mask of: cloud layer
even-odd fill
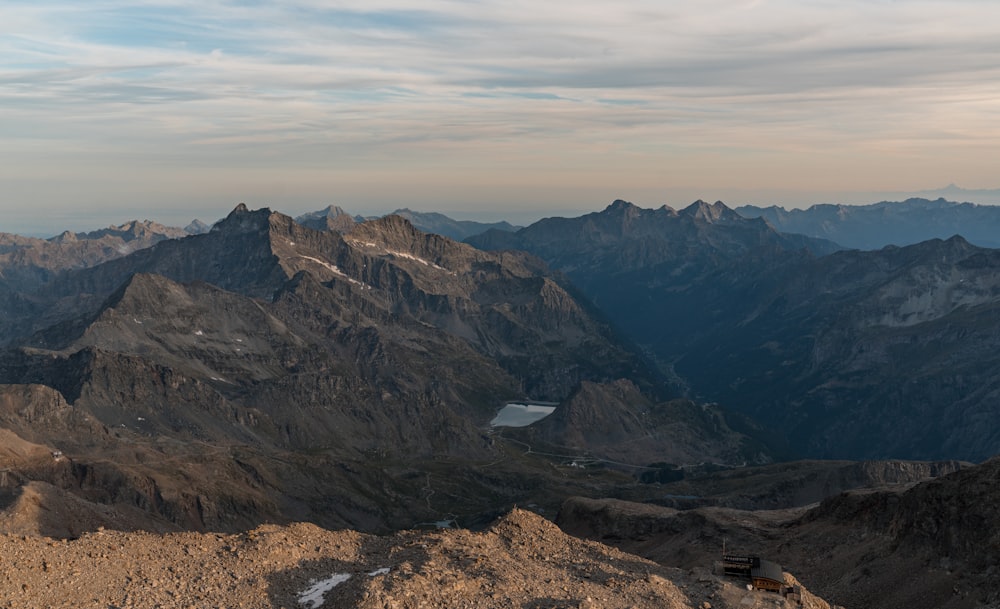
[[[786,190],[801,193],[928,188],[954,182],[973,187],[992,187],[1000,132],[1000,5],[988,1],[754,0],[563,2],[286,0],[280,1],[96,0],[92,2],[13,0],[0,4],[0,178],[0,208],[59,205],[66,209],[139,209],[144,204],[190,209],[245,200],[286,208],[336,202],[354,209],[410,206],[446,209],[504,204],[514,211],[536,205],[598,207],[615,195],[655,204],[690,195]]]

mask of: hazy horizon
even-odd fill
[[[802,209],[821,204],[865,205],[887,201],[902,201],[909,198],[946,199],[955,203],[973,203],[981,205],[1000,205],[1000,190],[965,190],[952,185],[946,188],[920,192],[900,193],[842,193],[839,200],[820,200],[797,205],[783,204],[775,201],[780,197],[753,198],[739,202],[711,197],[698,197],[674,202],[633,200],[625,197],[614,197],[605,201],[597,202],[591,207],[568,207],[545,209],[540,207],[530,211],[512,211],[503,207],[470,209],[420,206],[409,204],[381,208],[375,206],[357,207],[341,202],[304,202],[288,205],[234,201],[199,208],[149,207],[117,208],[96,213],[92,210],[66,211],[39,216],[26,209],[18,213],[8,214],[0,221],[0,233],[10,233],[33,237],[53,237],[67,230],[74,232],[86,232],[123,224],[134,220],[158,222],[165,225],[183,228],[195,219],[210,225],[226,216],[241,202],[251,209],[266,208],[295,217],[324,209],[330,205],[337,205],[350,214],[368,217],[380,216],[405,208],[418,212],[432,212],[441,213],[453,219],[486,222],[506,221],[516,225],[525,226],[546,217],[574,217],[602,210],[616,199],[625,199],[640,207],[655,208],[665,205],[679,210],[700,199],[712,202],[721,200],[733,209],[747,204],[768,207],[773,205],[787,209]]]
[[[542,5],[513,2],[295,0],[276,3],[105,0],[84,4],[58,0],[13,1],[0,5],[0,209],[3,232],[83,230],[144,217],[174,225],[182,218],[218,219],[240,202],[296,214],[334,204],[367,216],[400,208],[516,220],[596,211],[618,197],[645,207],[681,207],[696,199],[801,208],[816,203],[865,203],[957,184],[971,191],[997,189],[995,159],[1000,142],[1000,45],[1000,5],[970,1],[801,3],[791,0],[711,0],[704,3],[557,1]]]

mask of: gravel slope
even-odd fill
[[[140,608],[235,607],[260,608],[413,608],[422,607],[517,608],[622,607],[683,609],[779,607],[787,603],[777,595],[748,591],[738,582],[725,581],[700,568],[689,571],[667,568],[594,542],[568,537],[551,523],[530,512],[515,510],[481,534],[462,530],[401,532],[384,538],[350,531],[331,532],[309,524],[286,526],[266,525],[246,533],[231,535],[195,533],[131,533],[103,530],[70,540],[10,534],[0,535],[0,606],[8,608],[62,607]],[[810,609],[830,609],[828,604],[806,593],[803,605]]]

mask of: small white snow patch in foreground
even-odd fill
[[[203,334],[204,334],[202,330],[197,330],[193,333],[197,336],[203,336]]]
[[[368,576],[372,577],[376,577],[376,576],[388,574],[390,572],[390,568],[386,567],[383,567],[368,573]]]
[[[312,583],[311,587],[301,593],[298,601],[300,605],[307,605],[312,609],[318,609],[324,602],[324,597],[325,593],[342,583],[350,579],[351,574],[334,574],[327,579]]]

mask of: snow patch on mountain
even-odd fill
[[[324,595],[335,587],[347,581],[351,578],[351,574],[333,574],[329,578],[313,583],[310,588],[299,594],[299,604],[308,606],[312,609],[317,609],[324,604]]]

